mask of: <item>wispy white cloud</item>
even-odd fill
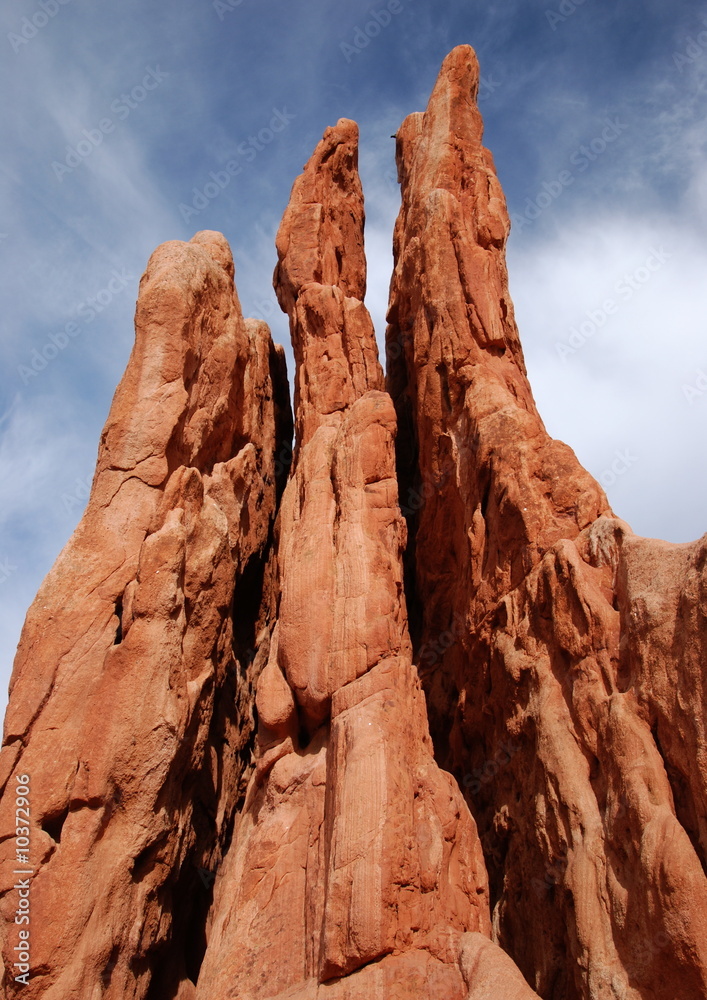
[[[707,405],[687,401],[683,388],[707,362],[705,343],[706,297],[702,277],[707,267],[707,247],[694,237],[690,226],[668,216],[651,219],[614,214],[603,217],[580,216],[557,237],[512,246],[509,262],[511,287],[535,396],[550,433],[568,442],[596,477],[609,467],[615,450],[630,447],[639,459],[628,473],[606,487],[617,512],[639,533],[687,542],[707,531],[705,512],[707,474],[698,458],[707,429]]]
[[[3,688],[7,682],[24,616],[38,586],[75,526],[85,504],[87,477],[91,475],[96,453],[95,435],[98,428],[91,427],[92,435],[83,431],[71,404],[62,396],[35,395],[30,406],[26,397],[18,393],[0,418],[0,654],[4,665]]]
[[[672,56],[689,31],[689,18],[661,43],[655,60],[617,93],[618,113],[626,132],[592,162],[530,226],[518,224],[511,236],[509,262],[512,292],[535,395],[551,433],[569,442],[592,473],[599,476],[608,468],[617,449],[630,447],[640,459],[606,488],[617,510],[638,532],[684,542],[704,534],[707,477],[697,459],[707,426],[707,407],[687,402],[683,388],[707,362],[705,338],[707,248],[703,244],[706,182],[704,117],[707,107],[705,80],[707,61],[697,57],[680,74]],[[559,123],[560,143],[549,142],[530,187],[535,190],[543,176],[553,179],[564,154],[600,112],[589,93],[575,123],[554,95],[547,96],[546,120]],[[526,203],[511,191],[511,208],[520,213]],[[615,307],[604,313],[607,301]]]

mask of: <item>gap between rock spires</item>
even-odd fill
[[[706,541],[677,545],[635,537],[567,446],[548,437],[532,398],[508,290],[504,250],[510,223],[475,101],[480,73],[473,49],[461,45],[446,58],[426,111],[407,117],[396,137],[402,204],[395,231],[385,379],[365,298],[364,214],[356,124],[344,119],[328,130],[295,185],[277,237],[276,292],[289,321],[295,357],[293,464],[281,468],[293,427],[283,354],[262,322],[242,319],[229,244],[216,232],[157,248],[140,283],[134,348],[104,429],[87,512],[30,607],[15,663],[0,766],[2,830],[14,830],[14,779],[32,775],[32,974],[28,987],[13,979],[14,839],[1,841],[4,990],[7,998],[177,1000],[410,1000],[421,997],[443,1000],[697,1000],[707,995],[707,823],[705,737]],[[402,517],[399,495],[424,498]]]

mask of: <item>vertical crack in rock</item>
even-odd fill
[[[414,590],[421,616],[418,656],[438,759],[458,775],[479,826],[490,875],[494,936],[546,1000],[699,997],[707,996],[707,885],[702,867],[707,843],[705,728],[705,540],[686,547],[637,538],[611,512],[600,486],[582,469],[570,448],[549,438],[533,404],[509,297],[504,252],[510,222],[490,154],[482,145],[482,122],[475,102],[479,69],[472,49],[462,45],[447,57],[425,113],[408,116],[396,138],[402,205],[395,232],[395,263],[387,334],[388,382],[401,428],[398,452],[405,490],[418,491],[414,517]]]
[[[68,997],[187,997],[201,965],[211,873],[217,868],[234,816],[244,763],[238,754],[253,728],[254,665],[234,656],[233,600],[245,578],[255,584],[276,512],[275,455],[286,432],[288,404],[282,379],[283,363],[264,324],[243,320],[233,283],[234,267],[229,247],[221,234],[204,232],[188,243],[168,242],[153,253],[142,281],[137,305],[135,346],[103,432],[90,502],[77,530],[47,577],[27,617],[13,673],[1,763],[3,830],[14,830],[15,775],[30,775],[31,952],[32,972],[29,987],[13,981],[14,907],[13,875],[3,881],[5,996],[64,1000]],[[17,867],[12,838],[0,844],[3,873]]]

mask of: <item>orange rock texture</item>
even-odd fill
[[[480,830],[489,875],[494,939],[511,955],[535,990],[547,1000],[707,997],[707,844],[705,715],[707,623],[707,540],[680,546],[638,538],[612,514],[600,486],[582,469],[570,448],[549,438],[532,400],[508,292],[503,251],[510,224],[475,102],[479,76],[473,50],[461,46],[448,56],[425,113],[406,118],[396,144],[403,201],[395,232],[395,265],[387,333],[388,384],[398,412],[401,497],[409,515],[408,586],[417,662],[425,689],[437,759],[458,777]]]
[[[366,276],[363,252],[363,202],[357,170],[358,128],[344,119],[328,131],[295,186],[277,240],[276,293],[289,314],[296,363],[295,396],[297,443],[293,468],[278,515],[270,580],[268,653],[256,694],[259,725],[256,768],[217,890],[196,997],[319,997],[320,984],[347,978],[333,993],[342,997],[436,995],[466,997],[459,953],[466,932],[491,933],[485,867],[475,825],[455,781],[435,765],[421,688],[412,660],[403,589],[402,555],[407,535],[399,508],[394,449],[395,411],[383,383],[372,322],[362,301]]]
[[[707,633],[707,540],[680,546],[635,537],[567,446],[548,437],[532,398],[510,300],[503,252],[510,224],[475,100],[480,72],[472,49],[461,45],[446,59],[426,112],[406,118],[396,138],[402,205],[396,227],[385,377],[365,299],[364,211],[355,123],[344,119],[327,131],[295,185],[277,237],[276,293],[290,321],[294,358],[294,453],[286,463],[293,426],[284,357],[264,324],[242,318],[229,246],[218,232],[165,244],[153,254],[139,288],[134,349],[104,430],[88,510],[30,608],[15,663],[0,762],[0,895],[5,997],[105,1000],[694,1000],[707,996],[705,649]],[[17,981],[19,869],[26,869],[31,912],[29,985]],[[29,863],[18,861],[16,788],[30,778]]]
[[[14,980],[17,892],[15,837],[0,844],[6,997],[59,999],[104,997],[173,996],[175,985],[197,972],[203,953],[204,872],[215,868],[229,839],[249,763],[255,677],[248,632],[257,622],[252,595],[273,526],[276,502],[275,456],[289,413],[282,357],[263,324],[243,320],[235,290],[231,252],[221,234],[205,232],[188,243],[168,242],[154,252],[143,277],[137,306],[135,346],[103,432],[89,504],[78,529],[44,582],[27,618],[15,663],[2,752],[2,832],[15,831],[15,776],[30,777],[31,975],[28,987]]]

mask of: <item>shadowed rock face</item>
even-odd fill
[[[503,251],[510,224],[490,155],[481,144],[481,121],[475,103],[479,72],[472,50],[462,45],[448,56],[425,113],[409,116],[398,133],[397,155],[403,202],[395,233],[395,264],[387,338],[390,389],[398,410],[401,494],[422,498],[410,520],[410,602],[420,616],[418,654],[438,760],[460,777],[482,837],[490,880],[495,935],[543,998],[694,997],[707,996],[707,884],[705,880],[705,541],[681,546],[637,538],[611,512],[602,491],[566,446],[549,438],[534,406],[510,305]]]
[[[426,112],[408,117],[397,135],[402,207],[396,228],[385,381],[365,297],[364,215],[356,124],[345,119],[327,131],[295,185],[277,237],[276,293],[290,320],[293,347],[296,444],[286,483],[281,467],[292,429],[284,359],[264,324],[242,318],[227,241],[211,231],[157,249],[140,284],[134,349],[103,432],[89,508],[29,610],[15,666],[0,763],[0,862],[5,996],[57,1000],[428,1000],[697,1000],[707,995],[705,736],[706,541],[680,546],[638,538],[609,510],[605,495],[564,444],[549,439],[531,396],[508,291],[504,255],[509,220],[475,103],[479,69],[472,49],[461,45],[446,59]],[[16,888],[15,788],[25,774],[30,784],[31,975],[28,987],[14,981]]]

